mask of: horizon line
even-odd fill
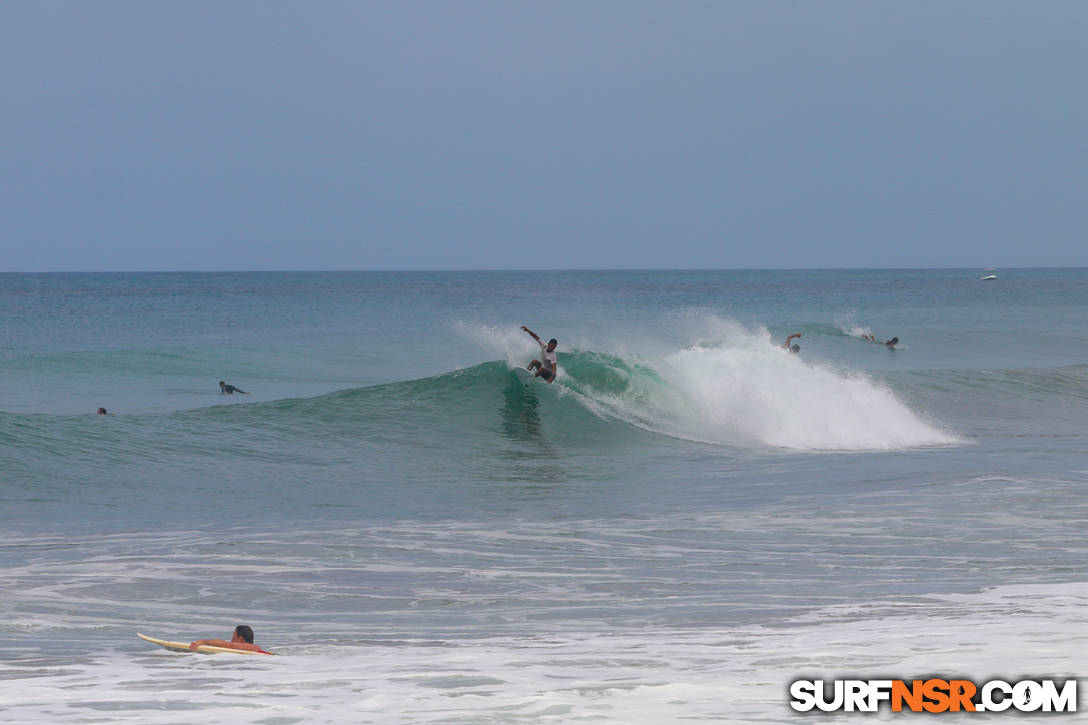
[[[562,268],[475,268],[431,269],[417,268],[327,269],[316,268],[242,269],[102,269],[12,270],[0,271],[0,275],[67,274],[212,274],[341,273],[347,274],[366,273],[507,273],[608,272],[723,272],[746,271],[786,272],[849,271],[901,271],[966,270],[987,271],[1041,269],[1088,269],[1086,265],[1030,265],[1026,266],[986,267],[964,266],[899,266],[879,267],[859,266],[837,267],[700,267]]]

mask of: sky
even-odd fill
[[[0,15],[0,271],[783,268],[1088,266],[1088,4],[1078,0],[740,1],[543,0],[346,2],[5,0]]]

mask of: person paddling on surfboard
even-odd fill
[[[203,639],[190,642],[189,649],[195,652],[199,646],[203,645],[258,652],[264,652],[261,648],[253,643],[254,637],[253,629],[246,625],[238,625],[234,630],[232,638],[229,642],[221,639]]]
[[[874,335],[870,334],[864,334],[860,336],[866,340],[878,344],[882,344],[890,348],[894,348],[898,343],[898,337],[894,337],[889,340],[882,342],[876,339]]]
[[[244,394],[250,394],[233,385],[228,384],[221,380],[219,382],[219,386],[221,390],[221,394],[231,394],[235,393]]]
[[[524,325],[519,328],[528,333],[541,347],[541,360],[533,359],[527,366],[528,370],[549,383],[554,382],[557,370],[557,356],[555,351],[557,346],[557,341],[554,337],[545,344],[538,335]]]

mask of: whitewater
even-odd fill
[[[999,283],[979,284],[976,270],[836,270],[783,272],[193,273],[0,275],[0,607],[0,714],[12,722],[290,723],[796,721],[786,698],[789,681],[802,678],[956,675],[975,680],[1084,674],[1088,484],[1088,271],[1003,269]],[[199,657],[159,650],[135,638],[136,631],[173,640],[226,636],[244,622],[276,658]],[[540,353],[521,325],[559,339],[557,383],[521,385],[511,371]],[[219,395],[218,380],[238,385],[250,395]],[[801,333],[797,355],[781,348],[792,333]],[[900,337],[896,350],[863,339]]]
[[[859,371],[823,363],[809,364],[803,357],[785,352],[765,328],[751,331],[729,320],[708,316],[699,321],[705,332],[685,347],[655,356],[626,351],[616,352],[577,350],[566,352],[560,371],[563,377],[556,394],[570,397],[603,419],[622,421],[651,432],[700,442],[745,447],[776,447],[803,450],[867,450],[950,444],[960,440],[913,411],[888,387]],[[502,355],[510,368],[533,356],[535,351],[509,330],[464,326],[469,334]],[[651,350],[665,347],[656,341],[642,339],[640,347]]]

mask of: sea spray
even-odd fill
[[[801,450],[889,450],[957,443],[958,437],[943,431],[913,411],[887,387],[862,373],[810,363],[772,343],[766,330],[740,335],[734,330],[728,342],[695,344],[655,359],[585,353],[567,354],[562,382],[580,402],[598,415],[615,418],[658,433],[691,440],[742,447],[777,447]]]

